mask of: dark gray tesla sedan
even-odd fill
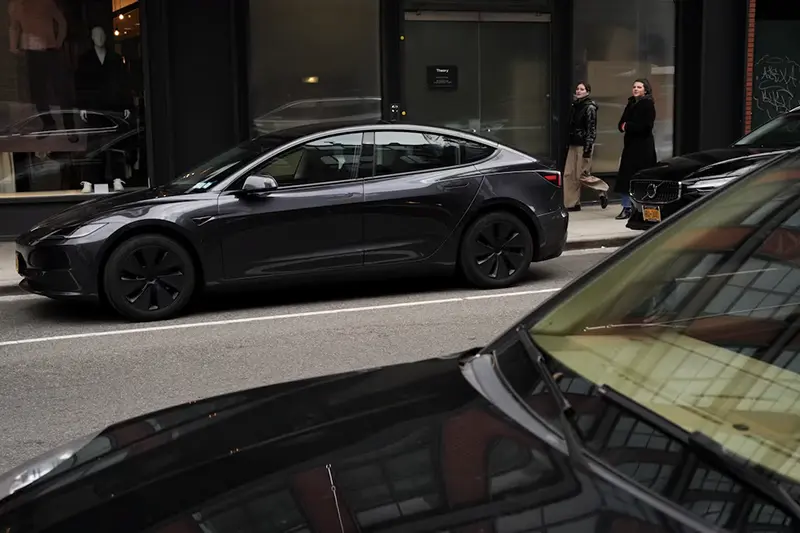
[[[560,256],[566,242],[568,215],[563,206],[562,175],[535,158],[487,139],[452,130],[405,124],[362,124],[333,127],[305,126],[254,138],[191,170],[166,186],[114,195],[86,202],[44,221],[16,240],[17,267],[25,290],[53,298],[104,301],[124,317],[137,321],[166,319],[179,313],[199,291],[334,276],[403,273],[440,270],[460,273],[474,286],[491,289],[511,286],[524,278],[530,263]]]

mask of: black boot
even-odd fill
[[[607,195],[604,193],[600,195],[600,205],[602,209],[606,209],[608,206],[608,199]]]
[[[618,219],[616,220],[625,220],[630,218],[631,216],[631,208],[629,207],[623,207],[623,208],[618,216],[614,218]]]

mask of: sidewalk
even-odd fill
[[[582,212],[570,213],[570,220],[567,245],[567,250],[620,246],[637,236],[640,232],[630,230],[625,227],[625,222],[613,219],[619,213],[619,206],[612,204],[606,210],[602,210],[597,206],[587,205]],[[0,242],[0,295],[18,294],[22,291],[17,286],[21,279],[15,271],[14,244],[10,242]]]
[[[582,212],[570,212],[570,219],[566,250],[622,246],[642,233],[626,228],[626,221],[614,220],[621,210],[619,204],[611,204],[604,210],[597,205],[584,205]]]

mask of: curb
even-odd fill
[[[618,247],[623,246],[638,236],[639,232],[632,232],[633,235],[608,238],[585,239],[566,243],[564,251],[592,249],[594,248],[613,247]]]
[[[18,286],[19,282],[20,281],[3,280],[0,283],[0,296],[16,295],[29,294],[24,291]]]

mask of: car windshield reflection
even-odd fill
[[[562,364],[587,391],[598,385],[607,385],[688,432],[699,431],[751,462],[794,483],[800,482],[798,443],[800,439],[800,185],[800,157],[796,151],[761,168],[721,191],[716,200],[700,206],[612,263],[606,270],[587,282],[533,325],[530,331],[537,345]]]
[[[756,146],[765,148],[772,147],[794,147],[800,145],[800,112],[793,112],[779,116],[756,129],[745,136],[734,144],[734,146]]]

